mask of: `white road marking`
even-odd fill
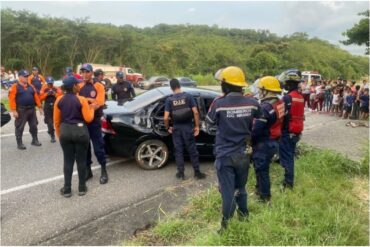
[[[15,134],[13,133],[11,134],[1,134],[1,137],[6,137],[15,136]],[[38,133],[42,132],[46,132],[49,130],[46,129],[44,130],[38,130]],[[23,132],[23,134],[30,134],[30,132]]]
[[[64,178],[64,175],[60,175],[58,176],[57,176],[41,180],[37,181],[27,184],[19,186],[14,187],[9,189],[3,190],[0,193],[1,196],[4,195],[14,192],[22,190],[27,189],[40,185],[59,180]],[[110,166],[124,161],[127,159],[122,159],[118,160],[110,162],[107,163],[106,166]],[[100,165],[92,167],[92,170],[96,170],[101,168],[101,166]],[[77,175],[77,171],[76,170],[73,174],[73,176]]]

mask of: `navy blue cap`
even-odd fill
[[[37,67],[33,67],[32,69],[33,71],[37,70],[38,72],[38,68]]]
[[[68,75],[72,75],[73,74],[73,70],[72,67],[66,67],[66,72]]]
[[[49,84],[53,84],[54,82],[54,81],[53,77],[49,76],[47,77],[46,78],[46,83]]]
[[[26,77],[29,76],[29,72],[26,70],[23,69],[18,72],[18,76],[22,76]]]
[[[124,78],[124,73],[120,71],[119,71],[117,72],[116,73],[116,77],[120,78]]]
[[[63,79],[63,86],[69,88],[73,87],[74,85],[79,83],[79,80],[73,76],[69,76]]]
[[[84,64],[81,66],[81,70],[86,70],[91,72],[92,70],[93,72],[93,68],[91,64]]]

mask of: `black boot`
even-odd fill
[[[67,198],[72,196],[71,188],[69,187],[62,187],[60,191],[61,195]]]
[[[228,222],[227,220],[223,218],[221,222],[221,226],[219,230],[216,232],[219,234],[225,233],[224,232],[227,228]]]
[[[37,146],[41,146],[42,145],[38,140],[37,136],[34,136],[32,139],[31,145]]]
[[[85,181],[86,181],[90,179],[93,177],[93,172],[92,174],[91,166],[87,166],[86,177]]]
[[[52,135],[51,133],[51,143],[55,143],[56,141],[54,132]]]
[[[248,212],[243,212],[238,209],[237,212],[239,222],[240,221],[244,221],[242,222],[247,221],[248,221],[249,212],[247,211]]]
[[[23,138],[19,138],[15,139],[17,140],[17,148],[21,150],[25,150],[26,148],[27,147],[23,144],[22,139]]]
[[[79,185],[78,190],[78,195],[81,196],[85,195],[87,192],[87,186],[85,185]]]
[[[281,192],[285,192],[287,190],[285,189],[293,190],[293,185],[291,184],[289,184],[284,181],[283,181],[281,185],[280,186],[280,190]]]
[[[180,179],[185,180],[185,177],[184,172],[177,172],[176,174],[176,178]]]
[[[106,184],[108,181],[108,177],[105,165],[104,167],[101,168],[101,171],[100,184]]]
[[[205,179],[206,178],[206,174],[201,172],[198,170],[199,171],[195,171],[194,176],[196,179]]]

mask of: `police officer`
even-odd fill
[[[175,156],[177,168],[176,178],[185,180],[184,167],[184,152],[186,148],[188,151],[194,171],[194,177],[198,179],[203,179],[207,176],[199,170],[199,155],[196,146],[195,136],[199,136],[199,115],[194,98],[190,95],[182,91],[179,81],[173,78],[170,82],[170,86],[174,94],[166,99],[165,106],[164,120],[165,126],[169,133],[172,134],[173,143],[175,148]],[[173,122],[173,127],[169,127],[169,119],[170,115]]]
[[[76,160],[79,179],[78,193],[80,196],[85,195],[87,191],[86,182],[86,159],[90,141],[89,134],[86,124],[87,123],[92,121],[94,117],[94,108],[99,107],[93,103],[89,105],[88,100],[83,97],[76,95],[79,89],[78,85],[79,80],[73,76],[69,76],[63,79],[63,88],[66,94],[56,99],[54,107],[54,115],[55,129],[63,151],[64,161],[64,185],[59,192],[65,197],[69,197],[72,195],[71,184],[74,163]]]
[[[57,97],[58,97],[63,94],[62,93],[60,89],[56,87],[54,87],[54,81],[53,77],[49,76],[46,79],[46,86],[45,86],[41,89],[40,96],[40,100],[45,102],[44,103],[44,121],[48,128],[48,133],[51,137],[51,141],[53,144],[56,140],[55,139],[55,133],[53,119],[53,113],[54,103]]]
[[[131,82],[124,80],[124,73],[120,71],[119,70],[116,74],[117,82],[114,86],[113,84],[111,95],[112,95],[112,100],[116,100],[120,105],[136,96],[135,91],[131,83]]]
[[[96,69],[94,72],[94,82],[98,82],[102,84],[104,86],[105,92],[105,100],[109,99],[108,98],[107,91],[108,89],[105,83],[104,78],[104,71],[101,69]]]
[[[104,144],[103,136],[101,130],[101,124],[100,120],[103,114],[103,107],[105,103],[105,95],[104,86],[100,83],[94,82],[92,78],[93,72],[93,68],[91,64],[83,64],[81,68],[82,73],[83,77],[83,81],[80,85],[79,95],[86,98],[90,104],[95,104],[99,106],[95,111],[93,121],[87,125],[89,133],[93,146],[96,157],[98,161],[101,166],[101,171],[100,184],[104,184],[108,182],[108,176],[106,168],[106,162]],[[89,147],[87,154],[87,168],[86,181],[94,176],[93,175],[91,169],[92,160],[91,153],[91,147]]]
[[[28,122],[30,128],[30,132],[32,136],[32,140],[31,145],[37,146],[41,146],[41,144],[38,140],[37,133],[37,125],[38,123],[36,115],[35,106],[38,106],[41,116],[43,113],[41,103],[35,87],[27,83],[29,74],[27,70],[19,70],[18,75],[19,79],[17,83],[13,84],[9,91],[9,100],[10,108],[12,112],[15,119],[15,133],[17,144],[18,149],[22,150],[26,149],[26,148],[22,141],[22,137],[24,128],[26,123]]]
[[[247,181],[249,166],[249,158],[246,152],[246,142],[251,139],[252,126],[254,118],[260,118],[260,107],[258,103],[254,98],[243,96],[243,87],[247,86],[244,73],[239,67],[231,66],[218,71],[215,76],[217,80],[221,81],[221,87],[224,94],[223,96],[214,100],[207,115],[206,120],[208,126],[217,126],[214,154],[216,158],[215,164],[222,200],[222,216],[220,233],[227,227],[228,220],[233,216],[237,204],[238,206],[238,213],[241,219],[245,218],[248,214],[247,203],[247,195],[245,187]]]
[[[294,157],[296,145],[299,140],[304,127],[304,99],[302,95],[298,92],[298,85],[301,81],[301,72],[297,69],[289,69],[281,74],[278,79],[284,84],[285,88],[288,92],[287,94],[283,96],[283,100],[285,104],[285,108],[286,114],[283,121],[282,128],[282,134],[279,145],[279,149],[280,163],[285,170],[285,178],[282,184],[281,190],[288,188],[292,189],[294,184]]]
[[[46,83],[45,78],[41,75],[40,75],[37,67],[33,67],[32,70],[32,74],[28,79],[28,83],[32,85],[36,88],[38,94],[40,94],[40,92],[42,88]]]
[[[261,117],[256,119],[252,131],[252,139],[253,153],[252,157],[254,165],[256,177],[256,190],[261,202],[269,202],[271,197],[270,186],[269,168],[273,156],[278,150],[278,141],[281,135],[281,126],[285,113],[284,102],[277,97],[282,91],[279,81],[275,77],[267,76],[260,79],[257,86],[258,88],[258,96],[261,101],[261,105],[262,113]]]

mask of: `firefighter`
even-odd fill
[[[267,76],[260,79],[257,86],[258,90],[258,96],[261,103],[261,107],[262,113],[261,117],[256,119],[252,131],[252,141],[253,153],[252,157],[254,165],[256,178],[256,190],[261,202],[269,202],[271,197],[270,186],[269,168],[272,158],[278,151],[279,142],[278,141],[281,135],[281,127],[285,111],[284,102],[277,97],[282,91],[279,81],[275,77]]]
[[[172,134],[172,138],[175,149],[175,157],[177,168],[176,178],[184,180],[185,178],[184,169],[184,153],[185,149],[188,151],[194,171],[194,177],[198,179],[203,179],[207,176],[199,170],[199,155],[196,146],[195,137],[199,135],[199,113],[194,98],[190,95],[182,91],[179,81],[173,78],[170,82],[170,86],[174,94],[166,99],[165,106],[164,121],[167,131]],[[170,115],[173,122],[173,127],[170,127],[169,122]]]
[[[104,75],[105,75],[103,70],[101,69],[96,69],[94,72],[94,82],[98,82],[102,84],[104,86],[105,92],[105,100],[108,100],[108,95],[107,93],[108,89],[104,80]]]
[[[83,82],[80,83],[79,95],[86,98],[90,104],[95,104],[99,106],[95,111],[94,115],[94,119],[87,125],[89,133],[97,160],[101,166],[101,171],[100,184],[106,184],[108,181],[108,176],[106,168],[106,162],[104,144],[103,136],[101,130],[101,125],[100,120],[103,115],[103,109],[105,102],[105,93],[104,86],[100,83],[94,82],[92,78],[93,72],[93,68],[91,64],[83,64],[81,68],[82,73],[83,77]],[[87,153],[87,169],[86,180],[87,180],[93,177],[91,167],[92,162],[91,147],[91,143]]]
[[[248,176],[249,166],[249,157],[246,151],[247,146],[247,142],[251,139],[252,125],[255,118],[260,118],[261,112],[258,102],[253,97],[245,97],[243,94],[243,88],[247,86],[244,73],[239,67],[231,66],[220,70],[215,75],[216,79],[221,81],[221,85],[223,96],[214,100],[207,115],[206,120],[208,126],[217,126],[214,154],[216,158],[215,164],[222,200],[222,217],[220,233],[227,227],[227,223],[233,215],[236,208],[236,203],[238,206],[238,214],[240,219],[244,219],[248,216],[247,201],[247,193],[245,188]]]
[[[42,88],[46,83],[45,78],[41,75],[40,75],[37,67],[33,67],[32,70],[32,76],[31,74],[28,78],[28,83],[32,85],[36,88],[38,94],[40,95],[40,92]]]
[[[86,98],[77,95],[79,88],[78,86],[79,80],[73,76],[68,76],[63,79],[63,88],[66,94],[57,98],[54,107],[54,120],[56,133],[62,147],[64,159],[64,185],[59,192],[65,197],[69,197],[72,195],[71,184],[74,163],[76,160],[79,179],[78,195],[82,196],[86,194],[87,190],[86,183],[86,159],[90,141],[89,134],[86,124],[87,123],[92,121],[94,117],[94,109],[98,107],[95,103],[89,104]]]
[[[55,133],[53,119],[53,113],[54,103],[57,97],[58,97],[63,94],[62,93],[60,89],[56,87],[54,87],[54,81],[53,77],[50,76],[46,78],[46,86],[45,86],[41,89],[40,96],[40,100],[45,102],[44,103],[44,121],[48,128],[48,133],[51,137],[51,142],[54,143],[56,142],[55,137]]]
[[[114,86],[113,84],[111,95],[112,95],[112,100],[116,100],[120,105],[136,96],[135,91],[133,87],[131,82],[124,80],[125,76],[123,72],[119,71],[116,74],[117,82]]]
[[[13,84],[9,91],[9,100],[10,108],[15,119],[15,133],[17,144],[18,149],[25,150],[26,148],[22,140],[23,131],[26,123],[28,122],[30,128],[30,132],[32,136],[32,140],[31,145],[37,146],[41,146],[41,144],[38,140],[37,133],[38,132],[37,127],[38,123],[36,115],[35,106],[38,106],[41,116],[43,112],[41,104],[37,91],[34,86],[28,84],[28,78],[29,74],[27,70],[19,70],[18,75],[19,79],[17,83]]]
[[[301,72],[297,69],[289,69],[281,74],[278,79],[283,83],[285,88],[288,92],[283,98],[286,113],[282,125],[282,134],[279,145],[280,164],[285,170],[285,177],[281,189],[289,188],[292,189],[294,185],[294,156],[297,143],[300,139],[304,126],[304,98],[298,91],[298,86],[301,81]]]

